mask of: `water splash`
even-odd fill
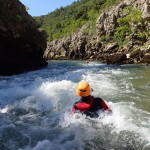
[[[144,89],[149,84],[149,77],[146,78],[142,72],[141,67],[135,66],[111,66],[103,65],[97,62],[89,62],[87,65],[82,62],[51,62],[47,68],[19,75],[7,77],[0,77],[0,103],[1,101],[0,110],[0,137],[1,141],[0,148],[4,147],[13,150],[65,150],[67,149],[72,150],[77,149],[81,150],[88,149],[93,149],[97,150],[101,149],[110,150],[149,150],[150,148],[150,113],[147,108],[142,106],[141,103],[149,105],[149,97],[148,92],[144,93],[140,91],[142,87],[145,92],[148,89]],[[99,112],[99,118],[95,119],[92,119],[80,114],[74,114],[70,113],[73,103],[80,98],[76,96],[75,89],[77,84],[80,80],[84,80],[88,81],[94,90],[92,94],[103,98],[113,111],[112,116],[105,113]],[[140,79],[141,80],[147,78],[147,82],[136,82]],[[140,77],[138,73],[140,69]],[[143,72],[146,70],[143,67]]]

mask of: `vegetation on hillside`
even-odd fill
[[[77,0],[79,1],[75,2],[71,5],[66,7],[62,7],[47,15],[40,16],[35,18],[39,25],[39,27],[45,29],[48,35],[48,41],[51,41],[57,38],[60,38],[66,35],[69,35],[85,24],[88,24],[91,31],[94,32],[96,31],[96,20],[99,15],[104,8],[116,4],[122,0]]]
[[[145,25],[144,20],[142,17],[142,11],[137,8],[134,8],[130,6],[128,6],[123,9],[123,17],[121,17],[117,19],[118,27],[117,26],[113,36],[107,35],[100,37],[100,39],[104,42],[117,42],[121,48],[122,47],[125,46],[130,40],[134,39],[138,40],[145,41],[147,40],[149,36],[149,32]]]
[[[137,8],[134,8],[130,6],[124,8],[123,13],[125,14],[124,17],[118,18],[118,20],[117,21],[119,26],[116,29],[114,38],[115,38],[120,45],[122,45],[128,43],[129,40],[131,40],[131,38],[142,40],[146,41],[149,35],[148,34],[148,29],[147,31],[146,27],[144,23],[144,20],[142,18],[142,11]]]

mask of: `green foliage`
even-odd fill
[[[107,0],[102,6],[102,8],[104,8],[112,6],[117,4],[121,2],[123,0]]]
[[[146,39],[144,40],[148,39],[149,35],[150,34],[146,31],[141,31],[143,32],[139,32],[135,33],[135,36],[140,39]]]
[[[13,17],[15,18],[13,19],[20,20],[20,21],[24,18],[20,15],[17,15]]]
[[[30,8],[27,6],[25,6],[26,11],[28,11]]]
[[[142,40],[146,40],[144,39],[148,38],[148,31],[146,31],[146,29],[143,23],[142,16],[141,18],[142,14],[142,10],[141,12],[138,8],[134,8],[130,6],[126,7],[125,7],[123,11],[124,15],[123,17],[117,19],[118,25],[114,34],[114,40],[118,40],[116,41],[121,45],[125,44],[128,40],[129,42],[129,38],[132,34],[132,37],[141,39]]]
[[[114,5],[112,4],[117,3],[121,1],[122,0],[80,0],[76,2],[75,2],[71,5],[66,7],[62,7],[47,15],[36,17],[35,18],[40,27],[44,29],[47,32],[48,36],[48,41],[51,41],[55,39],[60,38],[64,36],[69,35],[76,30],[86,24],[88,25],[89,29],[92,33],[96,33],[96,21],[101,12],[104,7]],[[87,32],[87,29],[86,31],[83,32]]]
[[[107,42],[111,42],[112,41],[113,43],[111,36],[109,35],[105,35],[100,37],[100,41],[103,41],[104,43]]]
[[[56,55],[55,58],[58,59],[62,58],[64,56],[60,55]]]

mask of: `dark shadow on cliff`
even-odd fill
[[[38,26],[34,19],[27,13],[25,7],[21,2],[17,0],[5,1],[4,0],[0,2],[1,9],[0,12],[0,66],[0,75],[10,75],[17,74],[28,71],[37,69],[43,67],[47,65],[47,62],[44,60],[43,55],[47,45],[47,40],[46,42],[47,37],[46,33],[42,30],[38,29]]]

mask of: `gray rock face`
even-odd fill
[[[150,20],[150,1],[148,0],[146,0],[143,5],[143,18],[147,20]]]
[[[83,27],[80,31],[73,34],[72,37],[64,37],[60,40],[56,40],[48,43],[47,48],[46,52],[45,50],[45,55],[44,55],[46,59],[65,59],[87,59],[85,58],[89,55],[90,56],[91,49],[92,43],[91,45],[91,40],[88,33],[86,33],[82,32],[85,27]],[[95,45],[94,48],[95,50]],[[89,45],[90,43],[90,47]]]
[[[127,7],[127,5],[123,3],[124,4],[122,4],[118,6],[117,5],[117,9],[114,5],[114,7],[112,7],[111,11],[106,11],[105,13],[105,11],[101,14],[96,23],[97,31],[97,36],[100,36],[98,37],[105,35],[112,35],[114,32],[117,25],[117,18],[121,17],[122,15],[122,11],[121,11],[126,5]]]
[[[144,63],[145,63],[149,64],[150,62],[150,53],[146,53],[143,57],[141,61]]]
[[[114,34],[114,32],[117,25],[118,27],[117,19],[121,17],[122,15],[123,17],[123,11],[122,11],[124,7],[129,6],[131,6],[135,8],[140,8],[138,9],[142,10],[143,14],[142,15],[143,19],[148,20],[150,20],[150,1],[148,0],[125,0],[118,5],[119,6],[114,6],[110,8],[110,9],[103,12],[97,20],[96,24],[97,28],[97,35],[100,36],[106,35],[110,35]]]
[[[124,60],[126,60],[126,55],[124,54],[110,54],[112,55],[108,55],[106,60],[107,64],[113,64],[120,63]]]
[[[39,31],[37,25],[32,17],[26,12],[25,7],[25,6],[20,3],[19,0],[1,0],[0,3],[1,10],[0,11],[0,64],[0,75],[8,75],[20,73],[24,71],[35,69],[46,65],[47,64],[45,60],[43,58],[44,51],[46,48],[46,35],[43,31]]]
[[[107,36],[113,36],[115,31],[116,27],[118,27],[117,19],[124,16],[123,9],[127,6],[131,6],[134,8],[139,8],[142,12],[142,17],[144,20],[144,24],[147,31],[150,31],[150,22],[149,24],[150,18],[149,19],[150,12],[150,1],[148,0],[124,0],[119,4],[117,5],[104,10],[97,20],[96,25],[97,30],[97,34],[96,36],[90,33],[84,32],[85,27],[87,32],[87,27],[83,26],[80,30],[74,33],[73,33],[71,37],[64,37],[60,40],[58,40],[48,43],[48,47],[45,53],[45,58],[48,59],[82,59],[99,60],[105,63],[111,64],[118,63],[139,63],[143,62],[145,63],[149,63],[149,58],[147,50],[149,45],[149,41],[140,40],[136,38],[135,39],[133,35],[129,35],[130,39],[130,40],[125,48],[125,46],[121,48],[120,48],[118,43],[114,42],[115,43],[110,43],[109,39],[104,42],[100,39],[103,37],[107,38]]]

